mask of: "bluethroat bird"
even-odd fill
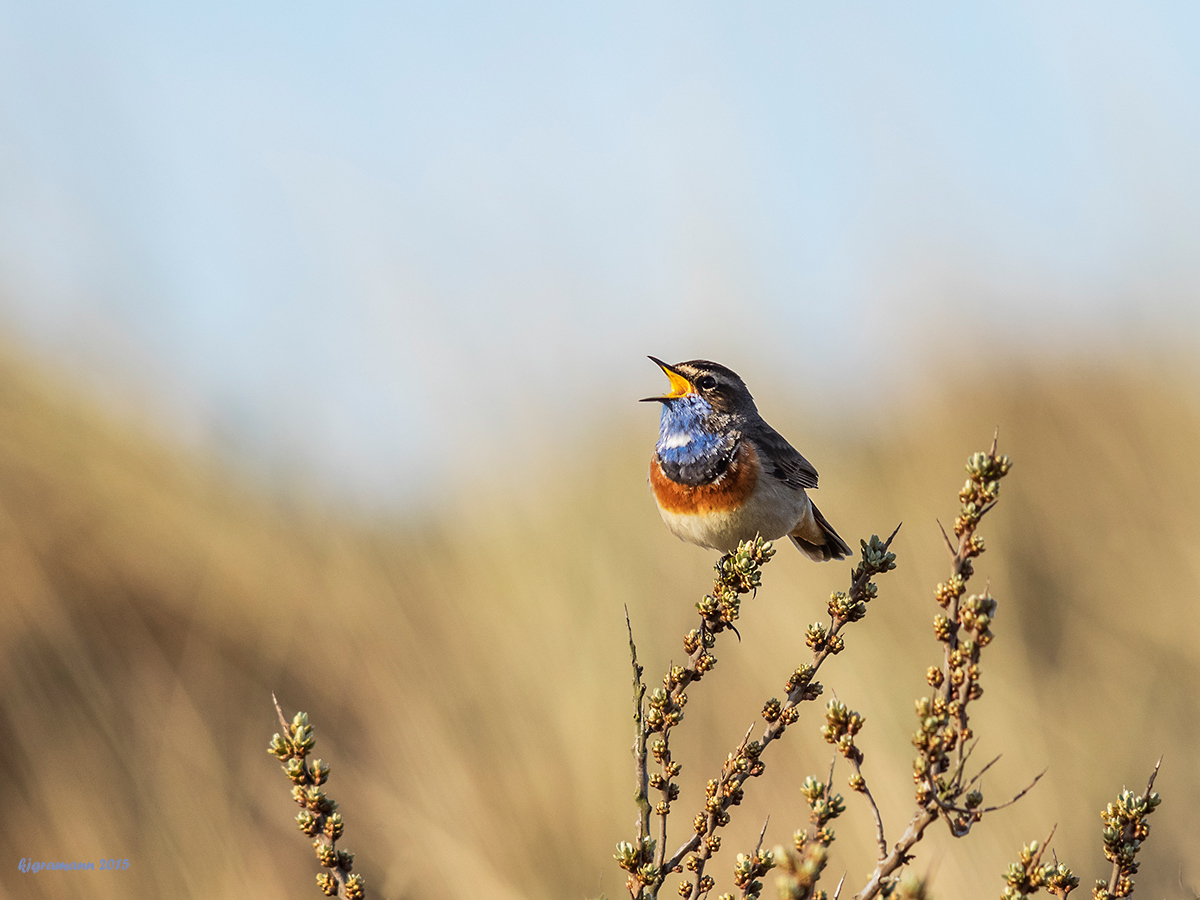
[[[727,367],[705,360],[693,360],[672,365],[650,357],[668,375],[670,392],[644,400],[662,404],[659,438],[650,465],[650,485],[661,515],[669,530],[684,541],[724,552],[734,551],[740,541],[760,535],[773,541],[787,535],[804,554],[815,561],[845,558],[851,551],[805,493],[819,484],[816,469],[761,417],[743,380]]]

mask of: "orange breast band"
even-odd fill
[[[650,469],[650,483],[655,497],[662,510],[678,514],[703,514],[728,512],[740,508],[754,492],[761,467],[757,453],[748,440],[743,440],[736,455],[724,472],[713,482],[693,486],[674,482],[663,473],[657,455],[653,456]]]

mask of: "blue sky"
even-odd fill
[[[0,24],[0,321],[53,365],[144,402],[171,428],[218,443],[262,470],[306,471],[334,491],[385,504],[419,491],[443,457],[456,461],[539,434],[569,436],[659,385],[646,353],[674,359],[708,355],[741,370],[760,399],[843,397],[878,382],[899,391],[965,326],[1022,353],[1109,353],[1132,342],[1195,345],[1200,329],[1200,7],[1189,3],[485,4],[51,3],[4,4]]]

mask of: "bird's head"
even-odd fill
[[[664,395],[644,398],[644,402],[660,402],[669,407],[676,404],[699,407],[720,415],[735,416],[757,412],[752,396],[739,376],[725,366],[706,360],[692,360],[671,365],[652,356],[648,357],[661,368],[670,381],[670,390]]]

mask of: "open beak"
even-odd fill
[[[640,402],[658,401],[663,402],[681,398],[696,391],[690,380],[683,375],[670,365],[650,355],[649,358],[659,366],[667,376],[670,381],[671,390],[664,395],[645,398]]]

